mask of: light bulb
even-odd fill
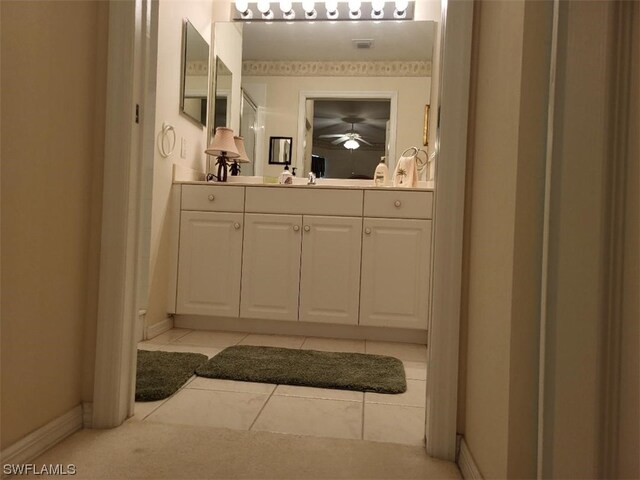
[[[408,0],[397,0],[395,1],[395,5],[396,11],[400,14],[401,14],[407,10],[409,2]]]
[[[263,14],[267,14],[270,10],[270,2],[267,0],[258,0],[257,5],[257,9]]]
[[[348,3],[349,11],[354,13],[359,11],[361,7],[361,0],[349,0]]]
[[[325,0],[325,5],[326,9],[329,14],[336,12],[338,7],[338,1],[336,0]]]
[[[355,140],[353,139],[349,139],[344,143],[344,147],[350,150],[353,150],[359,148],[360,144]]]
[[[373,12],[378,13],[383,11],[384,10],[385,2],[384,0],[372,0],[371,5]]]
[[[248,9],[248,0],[236,0],[235,5],[238,12],[243,13],[247,11]]]
[[[312,0],[303,0],[302,3],[302,7],[303,9],[306,13],[310,14],[314,11],[315,7],[315,2]]]
[[[292,1],[290,0],[280,0],[280,8],[282,12],[286,14],[292,11]]]

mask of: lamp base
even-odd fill
[[[238,176],[241,170],[240,171],[240,166],[237,161],[233,160],[233,162],[230,166],[230,172],[232,176]]]
[[[227,158],[224,156],[220,156],[217,160],[217,177],[219,182],[226,182],[227,180],[228,173]]]

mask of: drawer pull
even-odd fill
[[[215,196],[213,194],[209,194],[208,196],[208,200],[210,201],[214,201],[215,200]]]
[[[401,208],[401,202],[400,200],[396,200],[394,203],[395,207],[399,208],[400,206]]]
[[[294,225],[293,228],[294,231],[297,232],[301,229],[300,228],[298,225]]]
[[[372,230],[370,229],[372,228],[367,228],[369,227],[365,228],[365,234],[370,235]]]
[[[237,230],[241,228],[241,224],[237,222],[234,223],[234,228]]]
[[[308,225],[304,226],[304,230],[305,232],[309,232],[311,228],[309,227],[311,226]]]

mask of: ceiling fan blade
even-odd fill
[[[368,145],[373,146],[373,144],[365,140],[361,137],[359,137],[358,136],[357,141],[364,143]]]
[[[343,134],[327,134],[323,135],[319,135],[318,138],[336,138],[346,136]]]
[[[347,137],[342,136],[342,138],[339,138],[331,142],[331,144],[336,145],[338,144],[346,141],[350,139]]]

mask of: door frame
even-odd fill
[[[149,254],[145,246],[145,216],[151,209],[151,196],[146,189],[145,179],[153,165],[149,165],[145,148],[154,148],[154,143],[148,144],[149,129],[154,130],[155,78],[152,71],[157,59],[157,42],[158,2],[143,0],[128,2],[110,0],[107,112],[99,298],[92,425],[99,428],[117,427],[133,413],[136,358],[135,325],[139,312],[144,306],[141,293],[147,288],[142,256]],[[426,451],[431,456],[453,461],[456,455],[456,434],[458,359],[462,264],[462,249],[471,37],[473,3],[466,0],[442,0],[442,39],[438,123],[434,230],[431,317],[429,331],[426,414]],[[135,123],[135,104],[148,107],[140,125]]]

